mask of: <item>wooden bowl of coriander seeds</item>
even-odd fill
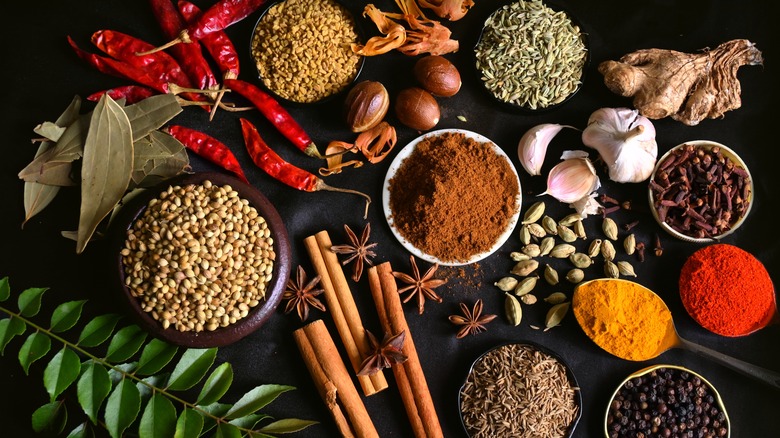
[[[193,348],[208,348],[228,345],[252,333],[265,323],[279,305],[290,274],[291,264],[291,251],[285,226],[272,204],[256,189],[232,176],[224,174],[203,172],[183,175],[161,183],[137,196],[123,206],[112,225],[114,239],[116,282],[137,323],[153,335],[172,344]]]
[[[250,42],[250,55],[255,64],[258,76],[263,87],[281,102],[296,105],[326,102],[343,93],[351,85],[355,83],[362,69],[365,58],[352,51],[351,45],[362,41],[360,28],[351,11],[338,0],[283,0],[273,2],[262,12],[254,28]]]
[[[464,430],[470,438],[517,437],[552,438],[568,438],[572,436],[582,414],[582,397],[578,383],[571,369],[558,354],[538,344],[528,341],[520,341],[498,345],[481,354],[472,364],[458,395],[458,404]]]
[[[561,8],[536,0],[513,0],[499,2],[499,7],[486,18],[473,50],[474,61],[480,84],[490,97],[503,108],[526,113],[540,113],[560,107],[571,99],[582,87],[585,71],[590,58],[587,35],[575,19]]]

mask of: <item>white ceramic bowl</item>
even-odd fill
[[[754,184],[753,179],[745,163],[733,150],[722,144],[713,141],[705,140],[695,140],[686,142],[676,146],[668,151],[658,159],[654,170],[650,178],[651,181],[655,181],[660,168],[663,162],[678,150],[682,148],[686,145],[692,145],[696,148],[700,148],[711,149],[715,147],[719,147],[723,155],[731,160],[735,166],[741,167],[747,174],[749,189],[749,194],[747,198],[748,205],[743,214],[732,223],[730,229],[722,233],[708,237],[700,237],[689,235],[672,227],[667,222],[662,221],[655,204],[655,195],[652,188],[648,188],[648,196],[650,209],[654,218],[661,227],[671,235],[677,238],[688,242],[699,243],[711,243],[730,235],[740,227],[748,215],[752,207],[754,199]]]
[[[471,131],[459,129],[442,129],[423,134],[413,140],[400,150],[389,166],[382,188],[382,201],[385,217],[392,232],[398,241],[413,255],[430,263],[437,263],[444,266],[461,266],[477,262],[491,255],[505,243],[512,233],[519,219],[522,199],[522,190],[517,172],[509,157],[504,151],[488,138],[480,134]],[[415,246],[401,234],[395,224],[390,206],[390,181],[394,176],[405,159],[410,156],[419,142],[426,138],[438,136],[446,133],[460,133],[478,142],[491,144],[495,153],[505,159],[517,181],[518,191],[516,198],[516,204],[517,208],[513,216],[509,218],[506,228],[487,251],[474,254],[466,260],[459,261],[443,260],[433,255],[424,252]]]

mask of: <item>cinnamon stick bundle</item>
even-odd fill
[[[294,331],[294,337],[299,350],[321,396],[333,418],[342,437],[371,438],[378,438],[379,436],[357,391],[334,343],[322,320],[318,320]]]
[[[337,255],[330,250],[332,243],[327,231],[323,230],[304,239],[305,246],[315,269],[321,277],[321,283],[327,305],[355,373],[359,372],[365,355],[369,350],[369,345],[361,319],[342,267],[338,260]],[[387,388],[388,384],[381,370],[373,374],[356,376],[365,396],[369,396]]]
[[[371,292],[376,306],[380,322],[385,332],[394,335],[406,330],[406,336],[402,351],[408,358],[406,362],[392,365],[392,370],[415,437],[420,438],[443,438],[443,432],[433,402],[404,313],[400,297],[390,263],[386,262],[370,268],[367,273]]]

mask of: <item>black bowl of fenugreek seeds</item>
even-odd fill
[[[291,250],[284,224],[272,204],[257,189],[229,175],[218,173],[196,173],[179,176],[148,189],[124,205],[112,223],[114,243],[117,286],[139,325],[155,336],[175,345],[197,348],[207,348],[227,345],[247,336],[265,323],[279,305],[290,274]]]
[[[465,380],[459,391],[458,402],[462,423],[467,435],[472,438],[515,437],[558,438],[571,437],[582,413],[582,399],[578,383],[570,368],[558,354],[542,346],[531,342],[523,341],[499,345],[480,355],[472,364]]]
[[[554,5],[539,0],[513,0],[500,2],[498,7],[486,19],[473,50],[474,62],[480,85],[501,107],[522,112],[537,113],[558,108],[570,100],[582,87],[585,72],[589,59],[588,39],[578,22],[566,11]]]
[[[352,12],[338,0],[283,0],[270,3],[261,14],[256,24],[250,40],[250,56],[255,65],[259,80],[264,88],[280,101],[294,105],[326,102],[346,91],[349,86],[355,83],[363,67],[364,57],[353,52],[352,46],[360,43],[362,32]]]

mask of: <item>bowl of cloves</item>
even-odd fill
[[[697,140],[683,143],[672,148],[659,159],[649,180],[649,200],[653,216],[662,228],[675,237],[689,242],[706,243],[719,240],[735,232],[745,220],[753,204],[754,188],[753,180],[746,164],[733,150],[722,144],[707,140]]]

